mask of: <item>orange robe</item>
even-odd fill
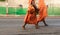
[[[31,1],[33,0],[29,0],[29,5],[27,13],[25,17],[24,22],[28,24],[36,24],[37,23],[37,19],[34,7],[31,5]]]
[[[41,21],[46,18],[47,14],[47,7],[44,2],[44,0],[39,0],[38,7],[39,11],[39,15],[37,21]]]

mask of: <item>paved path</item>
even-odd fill
[[[47,18],[46,21],[49,26],[45,27],[47,26],[43,26],[45,25],[41,22],[39,24],[40,28],[39,29],[35,29],[34,25],[28,25],[26,26],[26,30],[23,30],[21,26],[24,24],[23,19],[19,18],[21,19],[18,18],[18,19],[13,18],[15,19],[10,19],[12,18],[8,19],[7,18],[5,19],[1,19],[0,17],[0,35],[60,35],[60,19],[53,19]]]

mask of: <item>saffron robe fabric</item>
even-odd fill
[[[41,21],[46,18],[47,14],[47,7],[44,2],[44,0],[39,0],[38,7],[39,11],[39,15],[37,21]]]
[[[28,24],[36,24],[37,23],[37,19],[35,10],[33,6],[31,4],[32,0],[29,0],[29,5],[27,13],[25,17],[24,22]]]

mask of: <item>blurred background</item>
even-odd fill
[[[46,19],[46,22],[48,24],[48,26],[44,26],[43,22],[39,22],[39,29],[35,29],[34,27],[35,27],[34,25],[28,25],[26,26],[26,30],[24,30],[22,29],[22,26],[24,24],[24,21],[23,21],[24,19],[21,19],[24,18],[25,14],[27,13],[27,8],[28,8],[28,0],[0,0],[0,35],[20,35],[21,34],[21,35],[40,35],[41,34],[41,35],[60,35],[60,0],[45,0],[45,4],[48,5],[48,10],[47,11],[48,12],[48,15],[49,17]],[[36,0],[36,5],[38,6],[37,4],[38,4],[38,0]],[[15,19],[17,17],[18,19]],[[50,17],[53,17],[53,18],[50,18]],[[9,19],[9,18],[12,18],[12,19]],[[57,16],[58,18],[56,18]],[[9,16],[7,17],[7,16]],[[3,18],[1,19],[1,18]],[[22,17],[23,16],[23,17]],[[59,17],[58,16],[59,16]],[[5,17],[6,17],[6,18]],[[4,19],[5,18],[5,19]]]
[[[28,5],[28,0],[0,0],[0,16],[8,16],[6,15],[11,16],[16,16],[25,15],[27,11]],[[45,0],[45,4],[48,5],[48,16],[60,16],[60,0]],[[36,6],[38,4],[38,0],[36,0]]]

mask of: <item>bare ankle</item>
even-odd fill
[[[22,27],[25,31],[25,26],[23,26]]]
[[[37,29],[39,28],[37,23],[35,26],[36,30]]]

